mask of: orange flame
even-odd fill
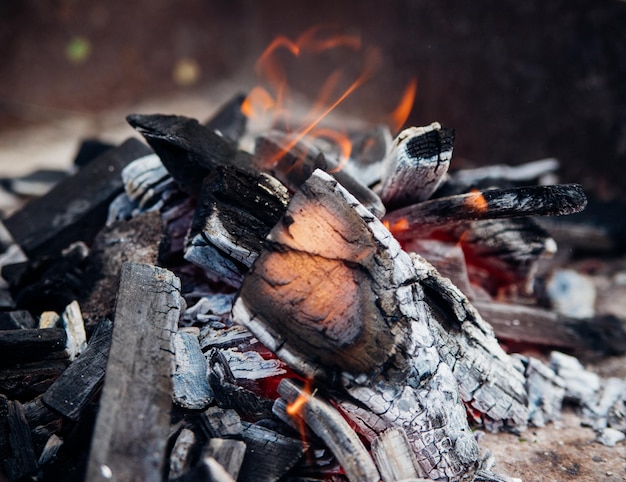
[[[484,196],[479,190],[473,189],[468,195],[464,203],[467,207],[473,211],[479,212],[483,212],[487,211],[488,207],[488,203]]]
[[[290,416],[296,418],[303,446],[306,446],[306,434],[305,423],[302,414],[303,407],[305,406],[311,396],[315,394],[311,392],[312,384],[312,379],[307,379],[298,397],[291,403],[287,404],[286,409],[286,413]]]
[[[413,78],[406,87],[400,102],[394,111],[390,114],[390,118],[389,122],[392,132],[399,132],[404,125],[412,109],[414,102],[417,89],[417,79]]]
[[[405,218],[401,218],[392,224],[387,220],[383,220],[383,224],[393,235],[400,232],[404,232],[408,230],[410,226],[408,220]]]

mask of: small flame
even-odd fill
[[[392,224],[387,220],[383,220],[383,225],[393,234],[407,231],[409,228],[409,221],[405,218],[401,218]]]
[[[391,130],[394,132],[399,132],[408,118],[413,106],[417,89],[417,79],[413,78],[406,87],[400,102],[394,111],[390,114],[390,118],[389,122]]]
[[[310,379],[307,379],[303,388],[301,392],[295,400],[291,403],[287,405],[286,409],[286,413],[293,417],[302,417],[302,409],[307,402],[311,395],[312,383]]]
[[[481,213],[488,210],[488,202],[480,191],[474,188],[468,195],[468,196],[464,203],[467,207],[473,211]]]

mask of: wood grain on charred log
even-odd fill
[[[112,342],[107,365],[107,370],[88,464],[87,475],[88,480],[160,480],[164,465],[166,444],[169,428],[172,390],[171,371],[172,358],[171,335],[176,328],[181,309],[180,282],[170,271],[153,266],[134,263],[123,264],[116,308]]]
[[[21,405],[18,401],[9,401],[7,407],[7,415],[8,435],[11,451],[11,455],[3,461],[9,480],[14,481],[34,474],[38,466],[30,430]]]

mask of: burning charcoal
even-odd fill
[[[567,317],[580,319],[594,317],[595,313],[596,290],[593,282],[590,278],[579,273],[573,270],[555,270],[549,277],[546,283],[546,293],[550,300],[552,305],[556,312]]]
[[[176,328],[181,309],[180,282],[171,272],[154,266],[135,263],[125,263],[122,268],[121,278],[116,307],[112,342],[107,364],[105,380],[88,463],[87,476],[90,480],[100,480],[113,477],[117,480],[160,480],[165,461],[165,451],[170,418],[172,384],[171,379],[172,350],[171,345],[171,335]]]
[[[249,390],[236,384],[234,376],[223,353],[217,349],[213,349],[207,357],[209,366],[209,382],[214,393],[216,401],[219,407],[226,408],[233,408],[243,415],[245,415],[251,419],[257,420],[271,416],[272,411],[272,401],[261,397]]]
[[[377,217],[382,217],[385,212],[385,208],[379,197],[366,186],[345,172],[325,158],[322,152],[315,147],[306,144],[302,141],[295,141],[287,134],[277,131],[271,131],[257,139],[253,160],[257,169],[270,173],[282,182],[293,191],[297,190],[311,175],[317,168],[329,172],[365,206]]]
[[[402,240],[409,239],[417,234],[423,236],[424,230],[451,226],[465,221],[508,218],[534,215],[543,216],[566,215],[581,211],[586,206],[586,199],[582,188],[575,184],[536,186],[507,189],[492,189],[434,199],[398,209],[387,214],[385,220],[391,228],[395,237]]]
[[[247,118],[243,113],[241,109],[243,103],[247,95],[241,93],[236,95],[226,103],[208,120],[204,124],[205,127],[214,131],[219,131],[222,136],[231,142],[237,143],[245,132],[247,123]]]
[[[565,394],[565,383],[563,379],[555,374],[553,370],[548,367],[539,360],[532,357],[525,357],[518,355],[517,357],[523,362],[526,368],[525,377],[526,375],[529,409],[528,418],[530,423],[537,427],[543,427],[547,423],[560,419],[563,401]]]
[[[203,449],[202,454],[203,459],[210,457],[219,463],[232,478],[237,480],[246,451],[246,445],[244,441],[221,438],[211,438]]]
[[[67,369],[46,392],[43,397],[45,404],[72,420],[77,421],[81,414],[100,386],[104,378],[108,354],[111,342],[112,322],[104,318],[99,324],[91,338],[84,353],[70,365]]]
[[[347,174],[353,177],[366,186],[372,186],[380,181],[385,159],[390,149],[392,141],[392,136],[388,126],[384,125],[378,125],[368,129],[360,130],[348,134],[351,145],[350,159],[343,168]]]
[[[9,480],[14,481],[33,474],[37,469],[37,461],[31,436],[31,432],[25,417],[21,404],[16,401],[8,401],[7,420],[9,439],[11,454],[4,462],[5,469]]]
[[[181,476],[190,468],[193,447],[196,443],[196,438],[194,432],[188,429],[184,428],[179,434],[175,442],[170,455],[169,476],[170,479],[176,478]]]
[[[430,326],[430,316],[410,258],[378,220],[330,176],[318,170],[295,194],[285,215],[266,239],[265,248],[246,277],[233,308],[233,320],[249,328],[259,340],[296,371],[310,378],[341,381],[348,394],[364,407],[367,419],[360,425],[382,429],[400,425],[405,429],[424,475],[435,477],[457,477],[474,471],[478,460],[478,447],[470,432],[455,380],[447,365],[440,358]]]
[[[175,358],[175,368],[173,374],[173,399],[176,404],[187,409],[198,410],[205,409],[211,402],[213,398],[213,393],[209,385],[207,377],[207,363],[199,345],[198,336],[191,332],[184,332],[180,331],[173,335],[173,343]]]
[[[395,140],[386,161],[385,173],[380,190],[380,196],[388,209],[392,209],[413,204],[430,198],[444,180],[451,160],[454,141],[454,130],[443,128],[437,122],[425,127],[413,127],[406,129],[399,134]]]
[[[25,310],[18,310],[16,311],[0,312],[0,330],[28,329],[37,327],[37,323],[30,313]]]
[[[357,435],[335,408],[320,398],[308,393],[291,380],[284,379],[280,382],[278,390],[280,394],[292,407],[296,406],[299,408],[297,416],[302,418],[312,431],[321,438],[333,453],[343,468],[349,480],[354,481],[377,481],[381,479],[373,461]]]
[[[242,436],[246,446],[246,453],[237,479],[243,482],[253,482],[276,481],[280,479],[297,463],[304,453],[305,448],[300,440],[290,438],[261,426],[244,422]]]
[[[52,329],[32,329],[0,330],[0,366],[6,367],[34,361],[66,358],[67,334],[65,330],[60,328]]]
[[[216,167],[231,164],[235,158],[236,150],[234,146],[223,137],[212,130],[187,117],[157,114],[153,115],[143,115],[136,114],[126,117],[129,124],[141,133],[160,158],[164,165],[182,190],[195,197],[200,193],[203,179]]]
[[[185,259],[203,268],[211,279],[227,282],[235,287],[239,285],[244,273],[260,252],[263,240],[282,214],[289,199],[287,191],[279,181],[265,174],[253,174],[231,168],[217,168],[212,176],[207,177],[203,185],[201,198],[191,226],[189,247],[185,253]]]
[[[383,432],[376,438],[372,441],[372,454],[380,472],[383,482],[393,482],[399,480],[418,479],[417,461],[411,447],[406,432],[401,428],[397,427],[393,427]]]
[[[4,222],[15,240],[29,257],[36,257],[55,254],[59,250],[77,241],[91,242],[105,222],[109,203],[122,191],[121,169],[131,161],[149,153],[149,149],[143,144],[135,139],[130,139],[118,147],[108,151],[76,173],[58,184],[44,196],[34,200]]]

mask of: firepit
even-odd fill
[[[356,80],[335,94],[339,76],[330,77],[311,113],[296,119],[285,116],[286,87],[274,55],[283,48],[291,53],[361,46],[355,36],[323,37],[315,28],[295,40],[279,37],[266,51],[257,65],[275,90],[258,88],[227,101],[206,123],[182,116],[134,114],[126,119],[148,143],[133,138],[90,159],[76,172],[5,220],[2,299],[0,409],[4,416],[0,445],[6,478],[114,480],[451,480],[507,481],[524,474],[500,475],[491,453],[480,449],[480,430],[520,434],[559,420],[564,403],[575,405],[603,444],[614,445],[626,437],[626,380],[602,377],[586,369],[575,356],[623,354],[626,344],[620,313],[597,313],[594,282],[580,269],[561,269],[557,240],[576,249],[592,227],[583,217],[560,223],[537,218],[582,212],[588,200],[578,184],[545,184],[559,166],[552,158],[513,167],[452,170],[455,131],[438,123],[401,130],[416,91],[411,81],[387,124],[336,127],[327,117],[372,74],[376,51],[365,50],[363,70]],[[257,116],[269,116],[272,122],[256,132]],[[623,285],[623,275],[613,273],[609,290]],[[612,241],[610,234],[594,231],[601,240]]]

